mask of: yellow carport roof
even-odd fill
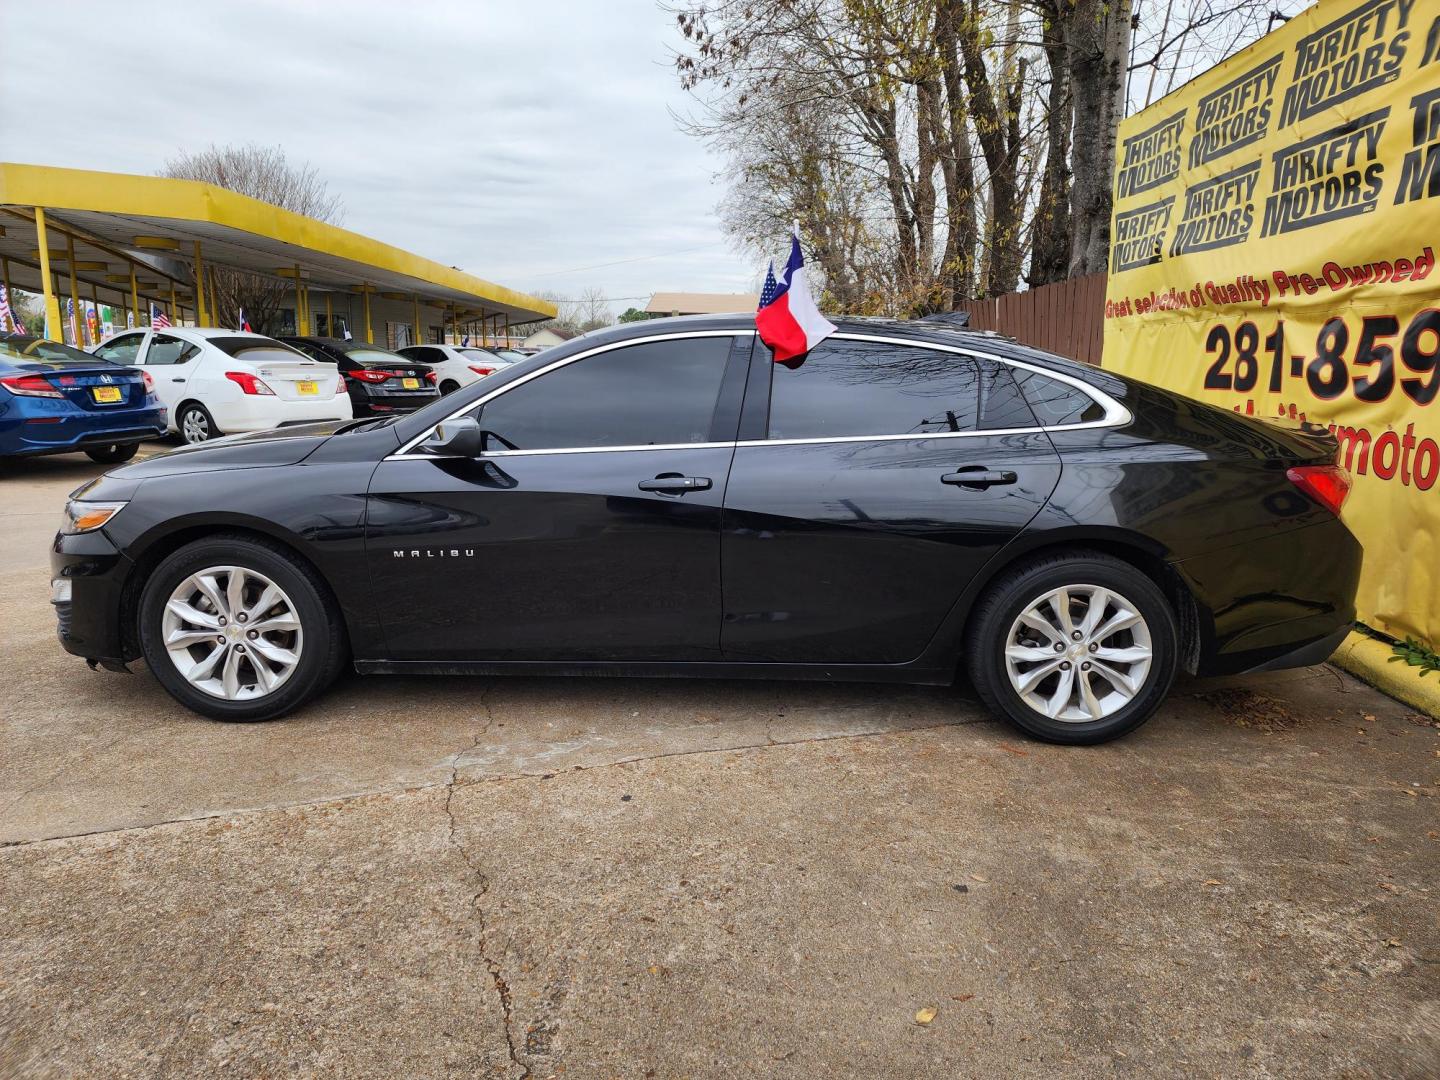
[[[9,260],[12,285],[40,292],[37,238],[32,209],[44,208],[53,270],[59,274],[63,290],[68,289],[69,265],[63,260],[68,232],[74,245],[78,279],[113,295],[128,295],[129,258],[154,265],[154,256],[192,263],[195,241],[200,241],[205,264],[247,270],[270,277],[292,276],[297,264],[309,289],[403,293],[431,306],[450,307],[470,318],[507,317],[511,325],[555,316],[555,305],[373,239],[207,183],[186,180],[0,162],[0,254]],[[140,273],[156,287],[140,289],[148,297],[168,299],[171,278],[160,269]]]

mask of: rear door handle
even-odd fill
[[[993,486],[1014,484],[1018,478],[1015,472],[1006,470],[990,470],[982,466],[967,466],[941,476],[942,483],[980,490]]]
[[[186,380],[183,378],[172,378],[172,383],[184,383]]]
[[[706,477],[685,476],[677,473],[661,474],[650,480],[643,480],[638,483],[638,488],[643,491],[678,494],[688,491],[708,490],[712,485],[711,479]]]

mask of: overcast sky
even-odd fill
[[[142,7],[77,0],[0,0],[0,39],[12,44],[0,69],[0,153],[2,160],[151,174],[175,153],[213,143],[279,144],[293,161],[311,161],[344,201],[346,227],[509,286],[576,297],[587,286],[602,287],[618,312],[655,290],[747,291],[760,269],[736,254],[721,232],[715,213],[720,162],[676,128],[667,110],[687,105],[667,61],[678,36],[654,0],[363,0],[151,2]]]

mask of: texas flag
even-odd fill
[[[779,282],[774,278],[773,261],[769,268],[756,315],[756,327],[763,342],[772,349],[774,361],[795,368],[800,363],[789,362],[804,355],[836,330],[835,326],[821,315],[810,292],[802,255],[797,224],[792,229],[792,243],[789,258]]]
[[[253,332],[244,312],[243,307],[239,308],[239,330],[246,333]]]

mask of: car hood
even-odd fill
[[[340,429],[355,422],[350,420],[336,420],[292,426],[266,431],[229,436],[195,445],[181,447],[162,454],[130,463],[107,474],[115,478],[137,480],[179,473],[290,465],[302,461]]]

